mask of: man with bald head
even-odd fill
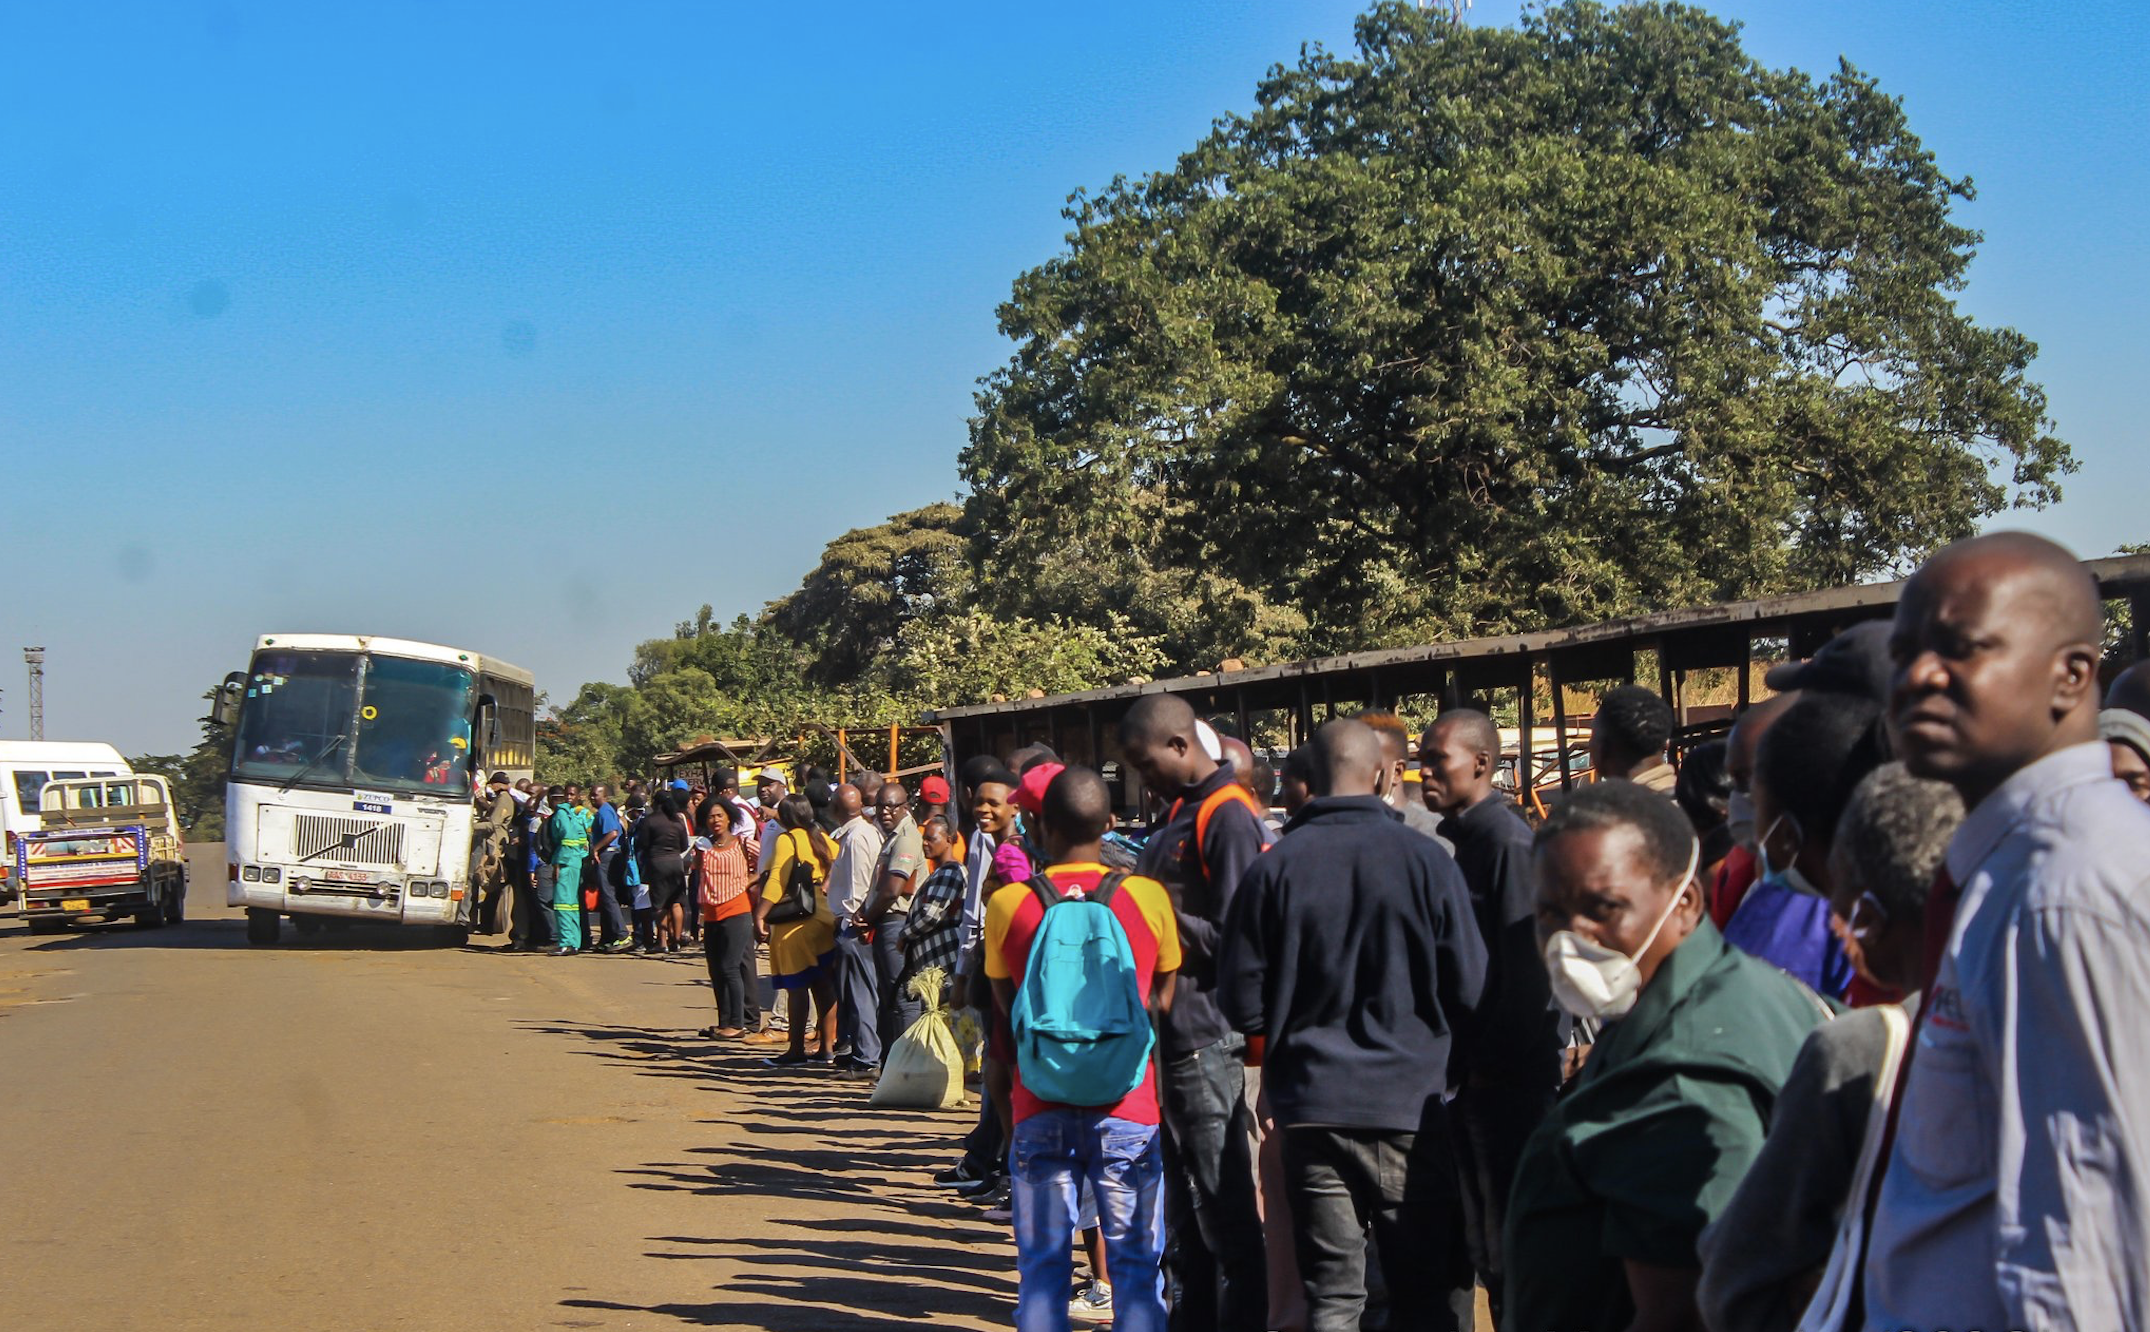
[[[2115,780],[2098,730],[2096,676],[2102,629],[2097,591],[2081,565],[2063,549],[2038,537],[2004,532],[1958,543],[1933,556],[1907,584],[1893,620],[1890,725],[1910,772],[1955,786],[1969,812],[1948,845],[1942,877],[1929,901],[1927,982],[1871,1230],[1863,1278],[1867,1328],[2117,1329],[2150,1326],[2150,813]]]
[[[857,1070],[877,1064],[883,1051],[879,1027],[879,973],[868,926],[862,915],[873,893],[877,863],[883,849],[884,833],[874,820],[866,816],[866,802],[859,787],[848,782],[833,788],[829,809],[839,823],[831,837],[838,849],[828,879],[829,905],[837,920],[837,989],[839,1009],[838,1048],[849,1047],[845,1067]]]
[[[1152,694],[1137,699],[1119,725],[1118,739],[1127,765],[1168,802],[1166,815],[1147,837],[1137,871],[1164,884],[1172,899],[1184,958],[1173,1001],[1161,1024],[1159,1075],[1164,1121],[1167,1219],[1171,1240],[1166,1259],[1173,1296],[1173,1328],[1204,1332],[1262,1332],[1268,1325],[1266,1262],[1256,1204],[1252,1159],[1252,1116],[1245,1104],[1244,1044],[1216,1007],[1218,934],[1240,881],[1269,840],[1252,796],[1203,747],[1192,707],[1172,695]]]
[[[1318,729],[1310,745],[1315,797],[1291,821],[1277,846],[1254,863],[1231,906],[1219,962],[1218,998],[1236,1029],[1264,1043],[1264,1088],[1283,1136],[1286,1180],[1311,1332],[1357,1329],[1365,1301],[1365,1242],[1369,1223],[1389,1290],[1392,1328],[1450,1329],[1458,1326],[1445,1256],[1451,1251],[1458,1198],[1447,1106],[1453,1035],[1471,1024],[1485,984],[1486,952],[1471,914],[1468,890],[1452,858],[1397,820],[1377,793],[1390,764],[1377,733],[1357,720],[1337,720]]]
[[[1487,949],[1487,979],[1466,1076],[1453,1104],[1464,1238],[1479,1279],[1487,1290],[1496,1325],[1500,1323],[1506,1271],[1502,1247],[1507,1200],[1524,1145],[1545,1116],[1560,1085],[1565,1027],[1555,1007],[1536,935],[1536,882],[1533,867],[1533,832],[1514,802],[1493,788],[1502,752],[1500,732],[1488,715],[1470,708],[1445,711],[1420,740],[1419,761],[1427,804],[1442,816],[1441,828],[1468,891],[1476,929]]]

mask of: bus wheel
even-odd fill
[[[449,925],[438,927],[438,937],[445,946],[461,948],[467,945],[471,931],[469,925]]]
[[[268,945],[277,942],[280,929],[280,916],[276,911],[251,907],[247,909],[246,931],[248,943],[255,945]]]
[[[325,928],[323,920],[319,917],[305,914],[294,914],[291,918],[293,926],[301,936],[313,936],[321,933]]]

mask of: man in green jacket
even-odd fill
[[[1603,1024],[1585,1066],[1523,1150],[1509,1203],[1504,1327],[1534,1331],[1697,1326],[1698,1234],[1724,1207],[1762,1146],[1772,1105],[1806,1037],[1830,1010],[1813,992],[1782,972],[1725,944],[1703,909],[1695,836],[1675,805],[1640,785],[1607,781],[1578,790],[1537,832],[1535,850],[1539,928],[1554,999],[1577,1020]]]

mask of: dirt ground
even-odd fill
[[[314,1329],[744,1328],[830,1331],[1007,1327],[1013,1306],[1012,1242],[972,1207],[930,1184],[974,1113],[871,1110],[865,1083],[765,1069],[758,1048],[718,1046],[691,1033],[713,1017],[701,958],[544,957],[445,947],[399,930],[349,930],[249,948],[238,913],[225,910],[220,847],[198,851],[187,924],[153,931],[112,925],[33,939],[18,921],[0,923],[0,1128],[12,1151],[0,1174],[0,1328]]]

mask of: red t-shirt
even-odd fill
[[[1735,845],[1725,858],[1710,892],[1708,912],[1713,923],[1722,930],[1736,911],[1746,892],[1758,879],[1758,857],[1744,845]]]
[[[1138,988],[1147,1000],[1156,974],[1178,971],[1182,961],[1175,915],[1166,889],[1154,879],[1129,874],[1112,898],[1111,908],[1126,932],[1136,964]],[[1026,883],[999,888],[988,903],[985,925],[985,971],[988,978],[1010,980],[1018,989],[1022,984],[1030,950],[1046,909]],[[1105,1113],[1140,1124],[1159,1123],[1154,1055],[1140,1084]],[[1108,871],[1101,864],[1085,863],[1053,866],[1043,871],[1063,894],[1083,894],[1096,887]],[[1018,1123],[1046,1108],[1066,1108],[1036,1098],[1023,1087],[1019,1065],[1014,1065],[1013,1118]]]

